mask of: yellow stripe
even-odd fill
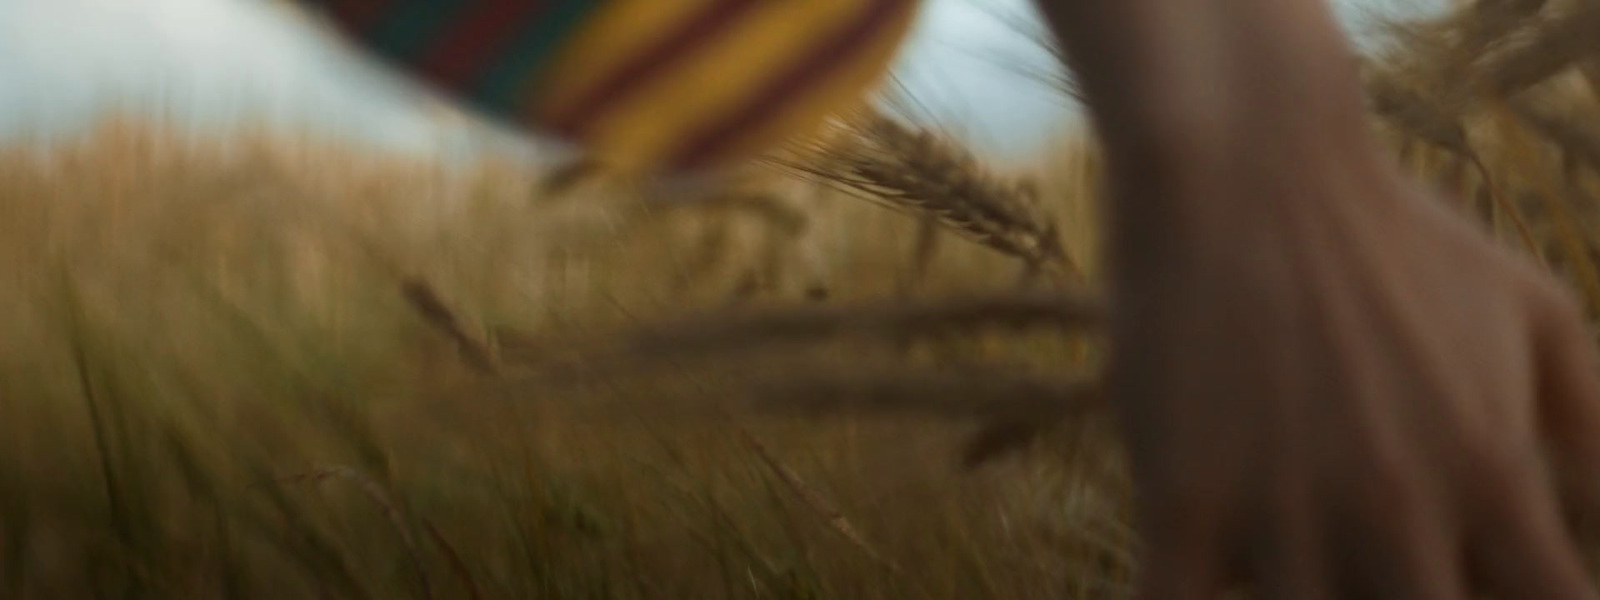
[[[728,35],[705,46],[619,105],[597,122],[591,142],[593,148],[624,168],[651,166],[679,144],[685,135],[700,131],[709,123],[742,105],[753,91],[766,84],[773,73],[810,53],[816,41],[849,21],[861,4],[856,0],[783,0],[760,7]]]
[[[847,62],[836,67],[815,85],[799,93],[799,97],[789,99],[772,117],[731,141],[723,153],[723,157],[761,150],[781,142],[788,137],[821,134],[814,129],[830,114],[841,114],[845,110],[859,107],[866,101],[872,86],[885,75],[915,19],[917,3],[907,3],[889,27],[879,32],[857,53],[850,56]],[[869,7],[860,3],[863,11]]]
[[[672,34],[714,0],[611,0],[585,23],[582,27],[553,59],[548,74],[532,84],[540,86],[541,99],[536,109],[542,115],[564,112],[608,76],[651,45]]]

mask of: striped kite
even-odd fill
[[[388,64],[482,113],[537,135],[553,135],[579,145],[591,158],[617,170],[687,172],[747,158],[820,126],[828,115],[862,100],[871,86],[884,76],[914,17],[918,0],[299,0],[320,7],[337,29]]]

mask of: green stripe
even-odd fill
[[[473,2],[454,0],[413,0],[391,10],[391,14],[384,18],[378,26],[374,27],[368,36],[373,47],[387,56],[401,60],[413,60],[422,55],[430,43],[434,43],[445,29],[467,9],[473,6]]]
[[[571,38],[587,16],[604,3],[600,0],[560,0],[520,35],[521,41],[490,66],[478,81],[471,96],[473,101],[484,109],[515,117],[517,112],[523,109],[524,94],[526,87],[547,65],[551,57],[561,44]]]

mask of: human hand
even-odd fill
[[[1140,586],[1145,599],[1212,598],[1233,581],[1246,580],[1266,598],[1469,598],[1485,588],[1499,597],[1569,599],[1598,597],[1564,521],[1563,508],[1600,509],[1600,385],[1595,352],[1572,297],[1536,267],[1499,249],[1470,224],[1388,167],[1329,160],[1327,151],[1290,149],[1206,163],[1167,186],[1126,181],[1113,200],[1125,208],[1163,204],[1115,228],[1123,237],[1113,254],[1113,359],[1108,392],[1122,418],[1133,464],[1147,554]]]

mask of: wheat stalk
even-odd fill
[[[964,446],[962,461],[970,469],[1021,448],[1061,424],[1106,408],[1098,378],[1040,379],[1009,369],[986,366],[953,370],[945,366],[935,371],[886,373],[856,372],[821,375],[813,372],[757,386],[753,396],[762,399],[759,405],[773,411],[797,411],[810,415],[856,413],[897,415],[918,414],[979,422],[979,429]]]
[[[1495,112],[1495,121],[1500,130],[1501,143],[1510,147],[1506,154],[1516,161],[1516,166],[1539,187],[1559,242],[1585,295],[1591,317],[1600,315],[1600,274],[1590,253],[1590,249],[1578,227],[1579,220],[1567,203],[1567,187],[1550,165],[1538,160],[1538,151],[1523,131],[1515,126],[1515,111],[1507,105],[1499,105]]]
[[[1545,138],[1549,142],[1559,147],[1571,157],[1586,164],[1593,170],[1600,172],[1600,129],[1571,115],[1560,114],[1525,101],[1513,103],[1510,108],[1512,112],[1524,125]]]
[[[813,487],[807,484],[802,476],[790,466],[783,462],[758,438],[745,427],[735,421],[734,430],[742,443],[748,448],[809,508],[822,518],[829,528],[848,541],[869,558],[896,573],[902,571],[899,566],[876,549],[832,501]],[[724,415],[731,419],[731,415]]]
[[[430,600],[433,596],[429,577],[423,564],[418,546],[398,504],[390,496],[383,485],[354,469],[339,465],[332,465],[316,468],[308,472],[279,478],[282,483],[298,483],[302,482],[321,483],[331,479],[343,480],[353,484],[375,505],[379,507],[400,538],[418,578],[423,597]]]
[[[423,320],[448,337],[453,341],[467,364],[481,375],[493,375],[498,369],[487,346],[466,332],[455,314],[443,301],[429,284],[419,279],[403,281],[401,291],[409,306],[413,308]]]
[[[1471,143],[1466,129],[1458,112],[1447,108],[1440,102],[1399,81],[1398,76],[1391,71],[1369,67],[1364,72],[1364,88],[1370,109],[1378,116],[1408,135],[1425,141],[1459,156],[1474,168],[1482,179],[1484,188],[1497,212],[1510,220],[1526,249],[1535,256],[1543,256],[1542,248],[1533,234],[1522,211],[1499,190],[1491,171]]]
[[[1032,266],[1054,266],[1075,279],[1082,275],[1061,247],[1055,226],[1041,214],[1031,185],[994,176],[966,150],[925,130],[913,129],[877,111],[864,111],[839,123],[842,140],[830,136],[828,145],[803,150],[800,154],[813,160],[773,160],[781,165],[888,208],[931,219],[946,230]]]
[[[1525,27],[1508,38],[1502,47],[1482,57],[1476,84],[1462,88],[1474,87],[1502,96],[1511,97],[1545,81],[1600,51],[1600,39],[1593,35],[1600,27],[1600,4],[1586,2],[1581,6],[1567,14],[1544,19]]]

